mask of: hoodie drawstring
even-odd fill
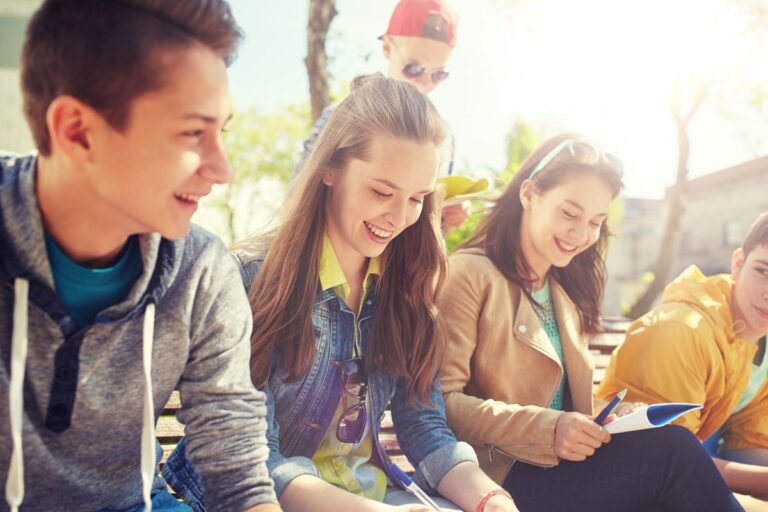
[[[22,442],[23,408],[23,387],[28,345],[28,296],[29,284],[26,279],[16,278],[14,285],[14,304],[12,334],[9,397],[9,410],[12,444],[12,451],[5,489],[5,498],[12,512],[17,512],[24,498],[24,472]],[[151,496],[152,484],[154,479],[155,455],[154,408],[151,375],[155,312],[155,305],[150,303],[145,310],[142,341],[144,380],[144,391],[141,448],[141,468],[143,498],[146,512],[152,511]]]
[[[155,304],[149,303],[146,308],[144,317],[142,343],[143,347],[144,395],[142,431],[141,442],[141,472],[145,512],[151,512],[152,508],[151,497],[152,484],[154,479],[155,455],[154,408],[151,375],[155,311]]]
[[[23,500],[24,494],[24,473],[22,443],[23,406],[23,387],[28,345],[28,294],[29,284],[26,279],[16,278],[14,285],[15,296],[13,316],[9,396],[9,409],[12,443],[12,453],[6,483],[5,496],[11,512],[17,512]]]

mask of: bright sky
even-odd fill
[[[506,162],[504,138],[518,116],[550,135],[563,131],[583,132],[625,161],[626,197],[662,197],[665,188],[673,183],[677,159],[676,129],[668,105],[676,89],[689,99],[699,83],[713,81],[718,85],[716,98],[705,103],[690,125],[691,155],[689,166],[692,176],[712,172],[768,153],[768,126],[764,115],[748,109],[745,91],[768,81],[768,45],[748,30],[750,22],[734,3],[723,0],[648,0],[643,3],[613,0],[453,0],[460,14],[457,46],[450,63],[451,77],[430,95],[456,134],[458,167],[479,175],[502,169]],[[305,67],[307,0],[231,0],[236,17],[248,36],[231,71],[231,87],[236,108],[256,107],[268,110],[308,99],[308,87]],[[336,0],[338,13],[332,24],[328,50],[333,60],[330,68],[338,84],[358,74],[386,69],[377,36],[383,33],[396,0]]]

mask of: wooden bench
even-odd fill
[[[605,332],[592,337],[590,341],[590,349],[595,357],[596,366],[594,378],[595,387],[599,384],[604,376],[612,350],[623,341],[624,335],[628,322],[622,319],[609,319],[606,323]],[[184,426],[177,421],[175,415],[181,406],[178,391],[174,391],[158,420],[156,435],[163,449],[163,456],[161,462],[161,467],[184,434]],[[390,411],[386,409],[379,437],[381,445],[392,460],[407,472],[411,473],[415,470],[403,453],[397,441]]]
[[[176,412],[181,408],[181,404],[178,391],[173,391],[169,400],[158,419],[156,429],[156,436],[162,447],[163,453],[161,461],[161,469],[168,457],[172,452],[184,434],[184,426],[176,418]]]
[[[604,377],[613,350],[623,342],[629,322],[624,319],[606,319],[604,325],[605,331],[590,338],[589,348],[595,357],[595,370],[593,380],[594,388],[598,386]],[[156,435],[161,444],[163,451],[161,467],[184,434],[184,427],[176,419],[175,414],[180,408],[180,403],[178,391],[174,391],[159,418],[156,430]],[[415,470],[403,453],[397,441],[390,412],[387,410],[383,419],[379,438],[380,443],[392,460],[407,472],[411,473]],[[735,494],[737,498],[747,512],[768,512],[768,503],[747,496]]]
[[[161,468],[184,434],[184,427],[176,418],[176,413],[181,407],[178,391],[174,391],[158,419],[156,430],[156,436],[162,446],[163,452],[161,463]],[[403,453],[397,441],[390,411],[386,409],[379,437],[380,443],[392,460],[407,472],[411,473],[415,470]]]

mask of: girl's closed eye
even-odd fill
[[[383,198],[387,198],[392,196],[392,194],[379,191],[379,190],[372,188],[372,192],[378,197]]]
[[[564,209],[562,211],[565,217],[569,219],[575,219],[577,218],[577,214],[572,213]]]

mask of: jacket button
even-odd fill
[[[525,333],[527,330],[526,326],[524,325],[519,325],[518,327],[518,331],[521,333]]]

